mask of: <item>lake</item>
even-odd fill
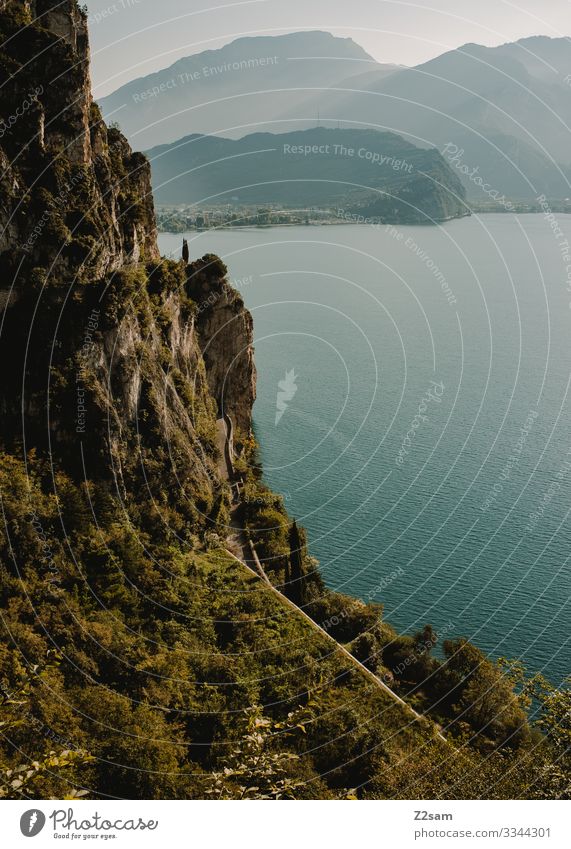
[[[571,261],[565,241],[571,238],[571,216],[557,215],[555,230],[542,215],[489,214],[451,222],[441,227],[321,226],[185,233],[192,258],[211,252],[221,255],[254,317],[258,391],[254,415],[267,483],[286,498],[287,509],[308,531],[310,547],[330,588],[367,600],[383,601],[386,617],[399,631],[411,633],[430,621],[442,638],[463,635],[494,656],[519,657],[532,671],[542,671],[557,684],[570,670],[571,452]],[[179,257],[183,235],[161,234],[161,252]]]

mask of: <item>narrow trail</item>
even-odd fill
[[[361,662],[304,611],[272,584],[266,574],[253,547],[249,541],[240,518],[242,505],[233,467],[233,450],[229,423],[225,418],[218,418],[217,423],[217,442],[220,453],[219,468],[222,477],[231,485],[233,497],[230,515],[230,533],[227,539],[227,553],[240,564],[247,567],[256,577],[264,581],[267,587],[278,597],[280,601],[306,620],[311,627],[329,641],[354,666],[380,689],[403,707],[419,721],[431,721],[416,711],[366,666]],[[441,732],[437,730],[437,736],[444,742],[451,745]]]
[[[233,464],[233,453],[229,430],[229,424],[225,418],[218,418],[217,423],[217,443],[220,455],[218,465],[222,478],[230,484],[232,491],[232,504],[230,509],[229,534],[227,538],[228,552],[236,559],[252,571],[268,585],[272,586],[263,569],[256,554],[247,537],[241,517],[242,507],[238,485],[235,476]]]

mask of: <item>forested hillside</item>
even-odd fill
[[[152,180],[157,203],[170,204],[211,203],[236,205],[251,204],[278,204],[300,209],[308,206],[335,207],[341,219],[364,218],[373,223],[435,223],[469,214],[462,184],[438,151],[419,148],[395,134],[359,129],[330,129],[319,128],[285,133],[256,133],[237,140],[212,136],[190,135],[170,145],[161,145],[148,152],[152,167]]]

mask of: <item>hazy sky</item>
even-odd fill
[[[379,61],[413,65],[468,42],[494,45],[531,35],[571,36],[571,0],[437,0],[290,0],[92,0],[88,3],[93,59],[92,70],[95,96],[99,98],[129,80],[169,65],[180,57],[220,46],[240,36],[272,34],[305,29],[322,29],[343,37],[350,36]]]

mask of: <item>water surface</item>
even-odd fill
[[[442,635],[465,635],[490,654],[517,657],[557,682],[570,671],[569,615],[570,577],[571,440],[569,387],[571,371],[571,263],[565,256],[565,236],[571,240],[571,216],[558,216],[563,236],[557,237],[541,215],[505,215],[478,216],[435,227],[326,226],[187,233],[192,257],[215,251],[223,258],[254,317],[258,391],[254,414],[267,483],[286,496],[288,509],[308,530],[311,547],[331,588],[362,598],[383,601],[386,617],[402,632],[413,632],[429,621]],[[161,251],[180,255],[181,235],[161,235]]]

